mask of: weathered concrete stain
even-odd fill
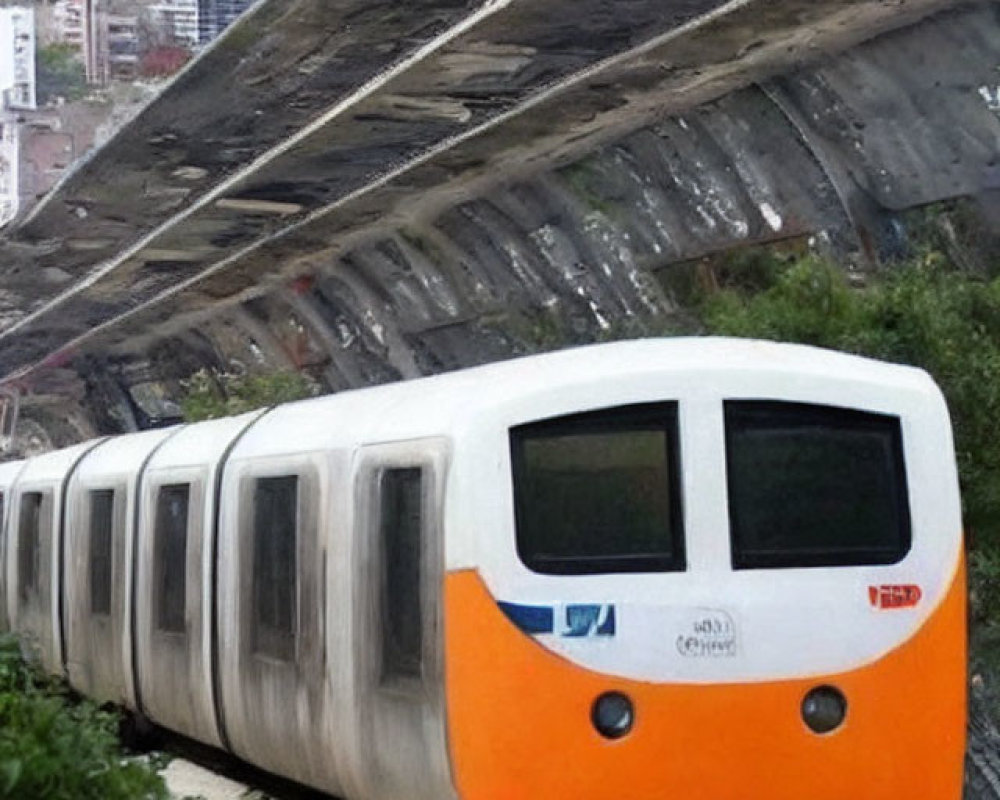
[[[7,374],[76,342],[60,363],[80,352],[103,354],[80,369],[113,372],[118,382],[146,387],[131,413],[141,422],[172,413],[147,387],[188,375],[200,366],[305,369],[335,390],[479,363],[559,341],[589,341],[624,327],[639,330],[675,311],[676,301],[665,288],[671,265],[746,243],[816,235],[863,266],[899,243],[895,211],[936,200],[996,190],[1000,121],[986,93],[1000,63],[1000,11],[995,3],[969,3],[833,55],[823,55],[809,43],[843,43],[835,31],[855,15],[882,25],[909,21],[935,4],[828,3],[788,3],[732,10],[703,27],[644,47],[653,37],[710,6],[687,4],[658,28],[627,36],[597,2],[592,9],[609,42],[572,41],[572,20],[510,5],[523,27],[505,28],[499,13],[356,106],[335,125],[317,128],[274,162],[248,174],[221,199],[177,221],[157,239],[26,326],[0,335],[0,372]],[[77,225],[50,203],[4,246],[32,253],[30,239],[48,225]],[[184,151],[162,168],[158,180],[195,184],[213,169]],[[550,81],[605,58],[614,62],[542,100]],[[59,261],[63,245],[56,239],[34,258],[33,270]],[[135,214],[155,223],[156,212],[141,196]],[[648,22],[654,6],[636,2],[635,20]],[[211,180],[183,200],[190,206]],[[308,69],[326,69],[314,52]]]

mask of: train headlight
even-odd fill
[[[619,692],[609,692],[599,696],[593,704],[591,712],[591,720],[596,730],[604,737],[612,740],[622,738],[630,732],[634,724],[635,716],[633,704],[629,697]]]
[[[847,702],[842,692],[833,686],[819,686],[809,691],[804,698],[801,707],[802,717],[808,727],[817,734],[825,734],[837,729],[843,722],[846,715]]]

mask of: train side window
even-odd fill
[[[90,510],[89,521],[90,610],[92,614],[109,615],[111,611],[112,571],[113,513],[114,511],[114,490],[94,490],[89,493]]]
[[[30,595],[38,591],[42,508],[44,497],[42,492],[28,492],[21,495],[18,529],[18,558],[19,594],[22,602],[27,601]]]
[[[190,483],[160,486],[157,496],[154,541],[156,608],[156,624],[158,630],[171,633],[184,633],[186,626],[186,561],[189,515]]]
[[[511,437],[517,548],[520,558],[529,569],[544,574],[585,574],[682,571],[686,568],[680,495],[679,454],[676,402],[620,407],[547,420],[512,428]]]
[[[911,531],[900,421],[897,417],[832,407],[770,401],[726,401],[725,408],[729,503],[733,565],[735,569],[798,567],[881,565],[900,562],[910,550]]]
[[[381,680],[383,684],[402,679],[421,679],[423,666],[422,581],[422,563],[424,470],[417,468],[392,468],[381,471],[379,485],[379,536],[382,570],[380,585],[382,619]]]
[[[299,518],[299,476],[256,478],[253,499],[253,551],[251,641],[252,652],[286,661],[295,659],[297,621],[297,553]]]

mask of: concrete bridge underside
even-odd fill
[[[375,2],[371,0],[267,0],[259,5],[0,242],[0,377],[28,392],[27,420],[55,441],[143,426],[175,415],[179,381],[198,369],[305,370],[328,391],[413,377],[566,342],[592,340],[615,330],[648,331],[677,310],[677,265],[746,244],[810,237],[866,270],[906,244],[901,212],[946,198],[974,197],[990,208],[1000,187],[1000,3],[915,0],[604,0]]]

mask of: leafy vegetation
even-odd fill
[[[183,385],[185,392],[181,400],[182,412],[185,420],[191,422],[239,414],[261,408],[314,396],[317,392],[317,387],[301,374],[292,372],[277,372],[262,374],[244,374],[222,373],[203,369],[191,376]]]
[[[163,765],[155,759],[128,757],[122,752],[117,735],[118,714],[100,709],[92,702],[74,697],[64,685],[47,677],[38,669],[23,659],[17,641],[0,637],[0,798],[45,798],[51,800],[166,800],[169,796],[157,769]]]
[[[71,45],[55,43],[38,49],[36,53],[37,90],[38,102],[43,105],[60,97],[68,101],[78,100],[87,94],[87,83],[84,65]]]

